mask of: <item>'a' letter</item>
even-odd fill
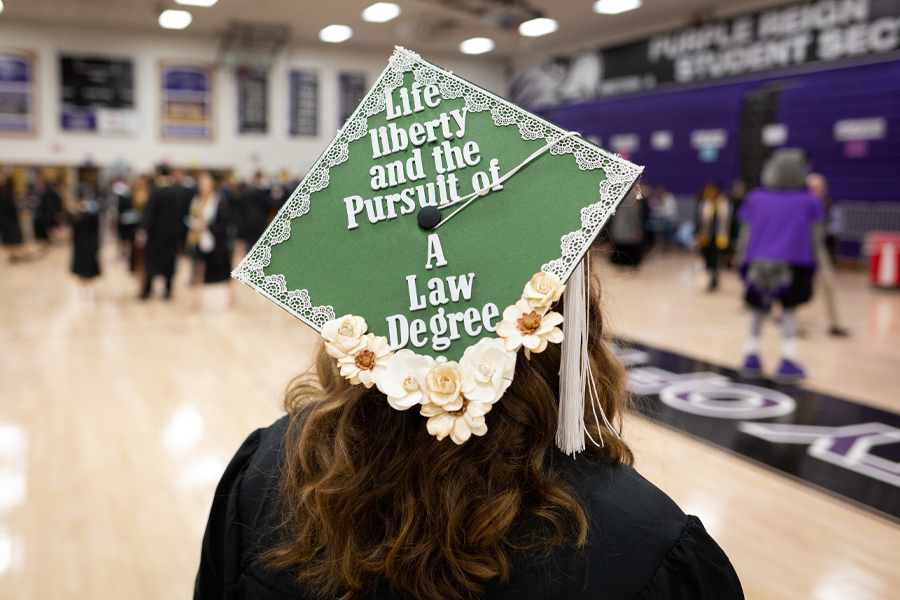
[[[432,260],[436,258],[437,262],[436,265],[439,267],[446,266],[447,262],[444,257],[444,256],[438,234],[434,233],[429,235],[428,240],[428,252],[426,268],[428,270],[432,269]]]

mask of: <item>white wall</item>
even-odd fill
[[[217,69],[215,99],[216,134],[213,142],[176,142],[160,140],[159,107],[160,98],[159,65],[161,60],[182,59],[215,62],[219,40],[209,37],[191,37],[189,29],[181,32],[136,33],[0,23],[0,41],[3,47],[32,51],[38,56],[38,135],[33,138],[0,138],[0,164],[82,165],[88,162],[100,166],[126,163],[137,170],[148,170],[161,162],[187,167],[233,168],[245,176],[260,168],[272,173],[284,168],[298,175],[308,170],[333,137],[338,127],[338,73],[343,72],[363,72],[370,87],[387,64],[390,51],[351,51],[338,46],[288,47],[278,58],[269,74],[269,133],[237,135],[237,91],[233,69]],[[82,54],[132,58],[134,66],[136,108],[141,122],[136,133],[129,135],[107,135],[63,131],[60,126],[59,55]],[[288,136],[288,70],[297,68],[317,71],[319,75],[319,137],[312,138]],[[441,57],[424,57],[492,91],[504,93],[505,77],[501,64],[459,56]]]

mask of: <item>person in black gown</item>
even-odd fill
[[[194,310],[200,307],[200,291],[203,285],[224,282],[228,290],[230,305],[235,304],[234,289],[231,283],[232,233],[234,220],[230,204],[227,199],[217,193],[215,181],[211,174],[204,172],[198,178],[198,193],[193,199],[190,207],[188,239],[194,268],[191,284],[192,291],[191,306]]]
[[[132,190],[124,180],[114,182],[110,189],[110,204],[116,206],[118,215],[116,229],[119,242],[121,256],[128,260],[130,271],[134,272],[133,255],[133,246],[137,228],[140,221],[140,215],[134,209],[134,200]]]
[[[11,264],[24,259],[23,235],[19,221],[19,211],[12,188],[11,183],[5,173],[0,172],[0,240],[8,252],[8,259]]]
[[[268,225],[271,211],[279,206],[280,198],[273,197],[272,188],[264,172],[257,171],[252,185],[248,186],[241,199],[243,217],[242,221],[241,236],[248,252],[263,234]]]
[[[32,191],[32,197],[34,204],[34,235],[36,240],[46,248],[51,244],[59,221],[59,216],[62,211],[62,201],[53,184],[44,180],[42,174],[38,173],[35,177],[34,185]]]
[[[77,198],[70,210],[70,219],[72,231],[72,244],[73,250],[71,272],[77,276],[82,287],[82,296],[86,298],[94,298],[93,280],[101,274],[98,258],[99,244],[100,208],[91,191],[82,185],[77,192]]]
[[[385,392],[349,383],[334,358],[361,338],[366,326],[350,315],[325,324],[322,334],[335,343],[320,344],[313,369],[294,381],[285,394],[286,416],[249,436],[228,465],[216,490],[203,542],[194,593],[195,600],[241,599],[270,600],[341,598],[441,600],[448,598],[606,600],[741,600],[744,592],[729,559],[696,516],[687,515],[666,495],[632,468],[634,458],[626,442],[612,433],[613,426],[585,415],[583,432],[604,445],[588,443],[576,459],[554,445],[559,415],[560,351],[534,353],[516,363],[514,376],[501,401],[492,405],[485,430],[453,443],[424,428],[418,409],[394,411]],[[626,372],[603,340],[599,282],[590,277],[589,334],[584,350],[593,365],[591,377],[608,422],[620,424],[626,398]],[[399,376],[396,394],[423,393],[450,390],[432,371],[424,376]],[[452,418],[463,418],[468,405],[462,400]]]
[[[648,205],[643,195],[639,194],[641,188],[639,183],[629,194],[617,210],[606,227],[608,237],[613,246],[613,250],[609,256],[610,261],[618,265],[637,268],[642,261],[648,246],[647,239],[647,226],[649,219],[649,210]]]
[[[171,298],[176,259],[179,247],[184,241],[187,231],[185,220],[188,213],[190,198],[185,187],[175,185],[166,167],[161,167],[153,190],[147,202],[140,227],[136,237],[136,243],[143,249],[145,274],[140,299],[148,299],[152,289],[153,278],[161,275],[165,280],[165,299]]]

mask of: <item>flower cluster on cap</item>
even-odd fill
[[[503,319],[496,327],[497,338],[484,338],[466,349],[459,363],[451,361],[439,363],[430,356],[417,354],[407,348],[391,353],[386,337],[367,334],[367,324],[362,317],[346,315],[325,324],[322,331],[327,353],[337,359],[341,375],[353,384],[362,384],[368,389],[374,385],[385,395],[390,406],[397,410],[406,410],[418,405],[421,416],[428,417],[427,430],[439,440],[449,437],[457,444],[462,444],[473,435],[482,436],[487,432],[485,416],[503,395],[512,382],[518,350],[524,346],[526,357],[543,351],[549,342],[558,343],[562,341],[562,315],[548,310],[560,297],[566,286],[552,273],[539,272],[526,284],[521,300],[504,310]]]

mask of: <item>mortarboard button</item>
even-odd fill
[[[420,228],[424,230],[432,230],[441,222],[441,214],[439,209],[435,206],[429,205],[420,209],[417,214],[417,221]]]

